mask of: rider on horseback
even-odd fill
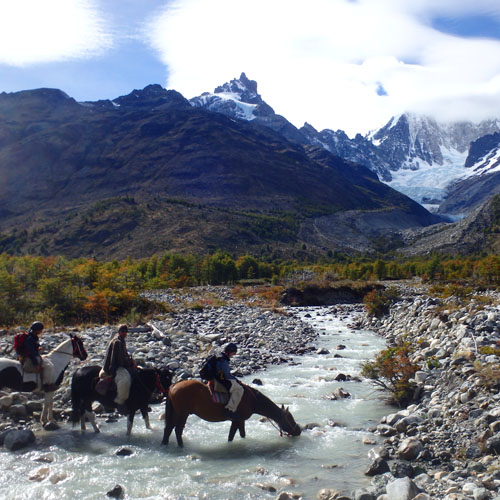
[[[22,351],[18,353],[19,355],[20,361],[23,366],[24,371],[30,373],[42,373],[42,359],[40,355],[40,349],[39,338],[43,330],[44,326],[40,321],[36,321],[30,326],[22,346]]]
[[[236,344],[231,342],[227,344],[219,357],[217,357],[216,366],[216,380],[226,388],[230,394],[230,398],[225,407],[229,418],[237,418],[236,411],[239,404],[243,396],[244,389],[235,377],[231,374],[230,367],[230,359],[236,354],[237,350]]]
[[[117,334],[111,341],[108,346],[103,368],[101,372],[101,378],[106,377],[113,377],[116,385],[117,393],[114,401],[117,405],[117,409],[123,413],[127,412],[126,408],[123,406],[128,397],[132,380],[131,374],[134,373],[137,366],[135,361],[128,352],[125,341],[128,331],[127,325],[120,325]]]

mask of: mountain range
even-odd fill
[[[486,157],[494,157],[498,149],[498,141],[486,138],[500,133],[500,119],[493,119],[475,123],[470,122],[440,123],[430,117],[409,113],[394,117],[383,127],[364,136],[358,134],[351,140],[343,130],[334,131],[326,129],[319,132],[306,122],[299,130],[283,117],[276,114],[257,92],[257,84],[242,73],[240,77],[215,89],[213,93],[205,93],[190,100],[191,104],[239,119],[252,121],[271,128],[293,142],[319,146],[340,157],[366,166],[376,173],[382,181],[415,200],[434,212],[455,217],[465,215],[500,190],[493,164],[486,165]],[[469,156],[469,147],[477,141],[479,145],[472,148]],[[476,194],[472,197],[466,195],[469,189]]]
[[[436,133],[443,128],[431,120],[404,114],[370,136],[349,138],[343,131],[317,131],[307,123],[300,130],[274,111],[257,93],[257,84],[244,75],[190,101],[177,92],[154,84],[113,100],[79,103],[57,89],[40,89],[0,95],[0,251],[104,257],[139,257],[165,251],[207,252],[219,248],[237,253],[273,252],[286,256],[333,251],[385,251],[406,244],[401,232],[436,224],[440,218],[392,187],[402,173],[424,170],[427,165],[446,165],[445,150],[467,157],[467,172],[474,172],[464,182],[495,174],[495,150],[498,146],[498,121],[485,122],[475,128],[466,124],[449,127],[447,136]],[[476,200],[468,200],[471,210],[487,197],[482,194],[491,187],[486,182]],[[427,136],[415,132],[416,123],[427,126]],[[449,213],[461,213],[464,204],[449,206]],[[453,188],[461,200],[460,189],[469,191],[457,182]],[[477,140],[469,151],[465,145],[469,140]],[[453,200],[451,189],[447,200]]]

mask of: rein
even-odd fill
[[[249,395],[254,398],[255,401],[257,401],[257,391],[253,388],[248,385],[244,384],[240,382],[241,385],[247,390]],[[267,421],[271,423],[271,425],[277,429],[280,435],[280,437],[283,437],[285,433],[284,432],[280,426],[275,421],[268,417],[264,417]],[[285,434],[289,435],[288,433]]]
[[[159,376],[158,372],[155,372],[156,378],[155,383],[157,388],[159,392],[166,396],[168,395],[169,389],[165,389],[162,384],[160,380],[160,376]]]
[[[279,431],[280,437],[283,437],[284,434],[283,431],[279,425],[273,420],[267,417],[266,416],[266,420],[271,423],[271,425],[277,429]]]

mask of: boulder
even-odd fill
[[[414,438],[407,438],[402,441],[398,449],[397,454],[400,459],[407,460],[411,460],[415,459],[424,448],[423,447],[422,443],[418,440]]]
[[[365,473],[365,475],[369,476],[373,476],[383,474],[387,472],[391,472],[388,464],[386,460],[382,458],[376,458],[369,467]]]
[[[420,493],[420,489],[416,485],[410,478],[407,477],[398,479],[389,483],[388,483],[386,488],[387,500],[413,500],[416,495]]]
[[[25,447],[33,443],[36,439],[34,434],[31,430],[27,429],[21,430],[13,430],[9,432],[5,435],[4,442],[4,447],[11,451],[16,451]]]
[[[26,417],[28,413],[25,405],[23,404],[14,404],[10,406],[9,411],[9,415],[14,419],[21,419]]]
[[[485,449],[488,453],[497,455],[500,454],[500,434],[497,434],[492,437],[488,439],[487,440],[485,444]]]
[[[123,499],[125,496],[125,491],[122,485],[116,484],[114,488],[106,493],[107,496],[113,498],[119,499]]]

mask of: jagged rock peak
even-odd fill
[[[257,82],[253,80],[248,79],[245,73],[243,71],[238,79],[234,79],[214,89],[214,94],[227,93],[235,94],[239,97],[239,101],[256,104],[262,102],[261,96],[257,93]]]

